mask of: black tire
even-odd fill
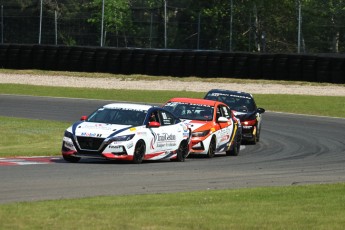
[[[158,67],[157,69],[158,63],[158,51],[148,51],[145,57],[144,63],[145,67],[145,74],[150,75],[158,75]]]
[[[253,138],[253,140],[249,141],[249,144],[254,145],[256,145],[257,141],[257,133]]]
[[[210,143],[209,148],[207,153],[207,157],[210,158],[214,157],[215,155],[216,145],[216,141],[214,137],[213,137]]]
[[[186,141],[182,141],[180,144],[180,145],[177,151],[177,156],[176,160],[179,162],[184,162],[187,156],[189,151],[188,144]]]
[[[226,155],[229,156],[238,156],[240,151],[240,147],[242,139],[240,135],[239,134],[236,138],[236,141],[232,149],[228,151],[226,151]]]
[[[257,128],[256,138],[256,142],[259,142],[260,141],[261,127],[259,128]]]
[[[260,138],[260,130],[257,129],[257,126],[256,129],[257,130],[255,136],[254,134],[253,139],[248,141],[248,144],[252,145],[256,145]]]
[[[79,162],[81,158],[80,157],[70,156],[63,155],[63,159],[68,162],[75,163]]]
[[[184,66],[184,70],[183,75],[186,76],[194,76],[196,75],[195,66],[195,53],[193,52],[186,51],[183,56],[182,59],[182,65]]]
[[[145,155],[146,147],[144,142],[142,141],[138,141],[135,147],[133,158],[133,163],[138,164],[142,163],[143,160]]]

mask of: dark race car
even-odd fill
[[[260,135],[262,119],[262,115],[266,110],[262,108],[257,108],[255,101],[252,95],[248,93],[235,91],[226,90],[218,89],[213,89],[208,92],[204,98],[205,99],[220,101],[228,105],[232,111],[234,111],[235,116],[240,119],[242,126],[242,140],[248,143],[252,144],[256,144],[260,139]]]

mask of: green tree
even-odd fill
[[[126,47],[128,43],[126,36],[126,32],[131,29],[132,23],[130,6],[131,8],[131,2],[127,0],[104,0],[104,22],[103,20],[104,26],[104,40],[106,40],[106,33],[115,33],[117,38],[121,33],[123,36]],[[94,0],[90,3],[84,5],[93,12],[92,17],[88,19],[88,23],[89,22],[93,24],[101,25],[102,15],[102,8],[103,0]]]
[[[294,52],[296,47],[295,38],[297,22],[295,12],[295,3],[289,0],[243,0],[241,1],[234,1],[233,18],[233,33],[236,49],[237,50],[255,52],[280,52],[283,50],[290,52]]]
[[[306,45],[309,52],[332,52],[336,53],[340,52],[344,52],[344,43],[345,29],[344,25],[345,17],[345,0],[325,0],[319,1],[305,0],[301,2],[303,2],[304,16],[304,33],[306,41]]]

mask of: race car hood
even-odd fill
[[[255,112],[250,112],[248,113],[235,111],[233,110],[235,117],[237,117],[242,122],[247,120],[251,120],[256,119],[256,112],[254,111]]]
[[[114,135],[129,129],[132,126],[126,125],[107,124],[103,123],[85,122],[80,122],[82,123],[78,123],[74,124],[71,128],[71,132],[75,135],[78,136],[97,137],[102,138],[106,138]]]
[[[184,120],[184,122],[188,127],[189,129],[190,127],[191,131],[197,131],[201,130],[202,131],[208,129],[209,129],[213,126],[213,122],[211,121],[207,121],[191,120]]]

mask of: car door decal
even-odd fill
[[[152,135],[153,135],[153,139],[152,137],[150,144],[150,149],[154,150],[156,148],[154,147],[157,140],[157,134],[154,132],[153,131],[151,127],[150,129],[149,129]]]

